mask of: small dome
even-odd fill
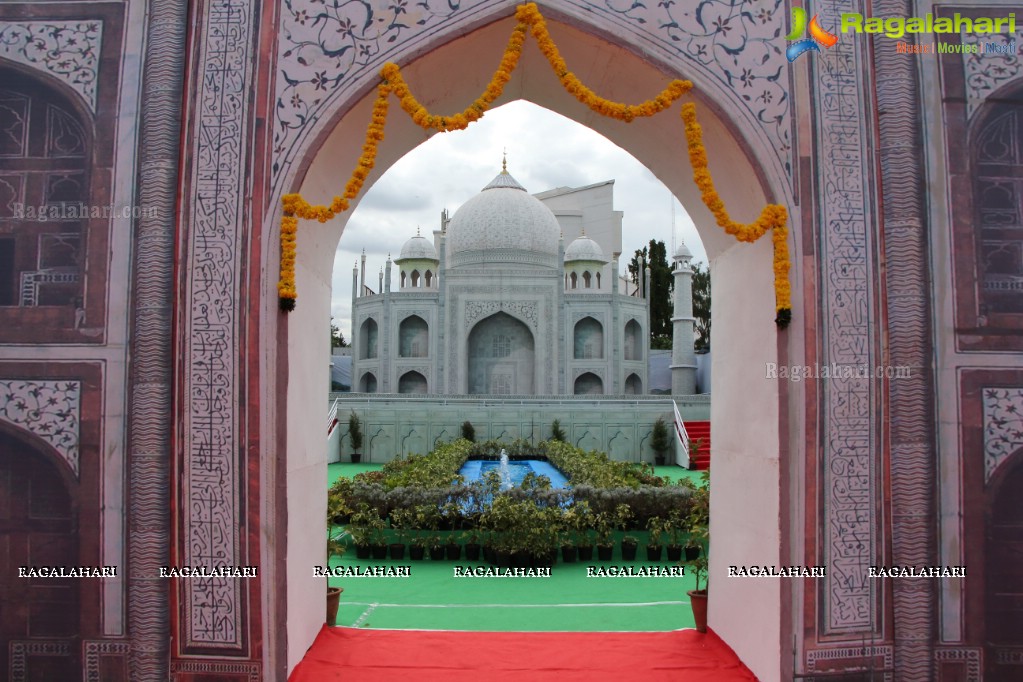
[[[399,258],[395,261],[399,263],[404,260],[427,260],[438,261],[438,254],[432,242],[418,234],[405,242],[401,249]]]
[[[693,256],[692,252],[688,248],[683,241],[680,240],[674,254],[675,259],[688,258],[692,258]]]
[[[462,253],[459,263],[482,260],[499,253],[505,254],[501,257],[532,263],[530,253],[556,257],[559,249],[560,227],[552,211],[542,202],[528,193],[507,171],[502,171],[477,195],[471,198],[456,211],[447,228],[446,243],[447,253],[453,257]],[[452,265],[459,264],[452,259]]]
[[[564,262],[582,261],[606,263],[608,262],[603,253],[601,248],[598,243],[586,236],[582,235],[571,242],[565,251]]]

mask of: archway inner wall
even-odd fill
[[[711,604],[711,625],[762,679],[777,679],[780,662],[780,599],[777,581],[728,581],[727,565],[780,563],[778,383],[763,380],[766,364],[777,361],[770,241],[742,245],[721,232],[700,202],[685,155],[684,134],[676,110],[626,125],[597,116],[566,94],[533,44],[527,44],[521,64],[498,104],[522,97],[595,129],[633,154],[657,175],[691,212],[712,260],[715,293],[714,430],[712,584],[719,585]],[[300,224],[297,271],[299,308],[288,317],[288,635],[289,670],[301,657],[322,621],[323,585],[309,577],[309,565],[322,560],[325,460],[326,374],[317,358],[326,356],[333,254],[349,212],[328,224]],[[500,57],[500,49],[515,23],[507,18],[440,46],[439,41],[408,47],[409,54],[432,49],[411,64],[398,57],[415,95],[432,111],[456,112],[483,89]],[[579,77],[605,96],[622,101],[639,101],[658,91],[669,78],[654,63],[575,28],[551,22],[556,41]],[[728,207],[737,219],[752,220],[767,201],[762,169],[751,160],[754,145],[733,133],[743,122],[718,116],[725,106],[707,97],[696,85],[712,168]],[[340,121],[318,144],[308,146],[305,176],[296,184],[309,201],[326,201],[340,190],[358,157],[373,91],[352,102],[339,104]],[[390,165],[428,137],[394,103],[371,183]],[[784,195],[781,181],[776,178],[771,194]],[[748,624],[759,622],[755,637]]]

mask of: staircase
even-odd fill
[[[685,428],[689,438],[691,454],[697,441],[702,439],[698,452],[695,458],[696,469],[701,470],[709,469],[710,464],[711,446],[710,421],[684,421]]]

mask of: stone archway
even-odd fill
[[[26,679],[74,679],[80,675],[80,609],[82,580],[55,578],[26,579],[18,575],[19,566],[80,566],[77,505],[65,471],[64,462],[0,428],[0,499],[3,503],[0,513],[0,567],[0,672],[20,671]]]
[[[506,100],[524,98],[587,125],[619,144],[652,170],[691,211],[713,263],[715,292],[723,303],[715,309],[715,325],[723,341],[713,359],[729,369],[715,372],[715,397],[711,421],[729,419],[736,408],[717,396],[735,395],[764,407],[739,429],[733,422],[715,448],[715,507],[721,511],[712,517],[721,538],[713,551],[760,562],[780,554],[779,527],[751,528],[742,509],[779,510],[779,487],[758,485],[742,504],[728,506],[729,489],[748,488],[743,481],[779,480],[779,385],[761,380],[766,364],[777,361],[770,245],[767,239],[752,245],[739,244],[719,230],[701,204],[685,158],[683,136],[678,118],[668,115],[624,125],[595,116],[562,91],[540,55],[529,48],[506,91]],[[701,119],[711,154],[711,171],[731,179],[720,190],[734,216],[749,220],[756,216],[769,196],[783,200],[788,194],[785,172],[776,164],[776,154],[757,133],[748,138],[738,132],[746,126],[743,111],[727,104],[735,93],[724,93],[691,62],[670,66],[626,38],[629,49],[601,39],[614,23],[593,25],[593,16],[573,16],[569,23],[549,22],[567,58],[580,65],[580,78],[602,83],[602,94],[623,101],[641,101],[666,83],[665,71],[682,72],[698,81],[696,98],[702,100]],[[296,280],[302,301],[296,311],[274,322],[287,324],[288,332],[287,452],[313,452],[319,445],[312,440],[321,408],[311,398],[318,384],[293,378],[317,376],[310,361],[317,349],[297,342],[296,335],[315,345],[329,302],[330,259],[348,214],[326,224],[299,228]],[[422,56],[413,61],[398,59],[419,100],[434,111],[455,111],[478,94],[492,73],[493,65],[478,57],[494,51],[494,64],[513,21],[504,18],[487,25],[478,17],[458,39],[432,37],[413,49]],[[306,134],[286,185],[315,203],[329,200],[357,157],[371,102],[373,75],[365,72],[361,85],[337,102],[332,115],[321,116],[316,135]],[[745,584],[736,586],[712,605],[711,623],[755,668],[779,668],[780,639],[762,638],[736,643],[746,625],[735,613],[755,611],[764,622],[778,622],[781,606],[779,588]],[[288,582],[289,658],[294,662],[315,632],[314,619],[302,615],[321,611],[318,586],[297,578]],[[369,182],[427,136],[400,114],[391,118]],[[304,494],[302,510],[289,506],[289,527],[298,535],[312,535],[322,523],[312,498]],[[314,485],[319,475],[307,470],[292,469],[288,475],[288,489]],[[312,540],[288,549],[288,567],[305,565]],[[276,263],[276,243],[272,237],[265,242],[265,262]],[[276,235],[277,206],[272,204],[267,218],[271,235]],[[488,6],[487,20],[508,15],[495,4]],[[765,330],[763,335],[748,334],[749,324]]]
[[[987,646],[985,679],[997,682],[1017,680],[1022,670],[1018,652],[1023,650],[1023,506],[1019,503],[1023,492],[1023,451],[1018,451],[1000,465],[1004,470],[994,472],[988,494],[984,542],[984,639]]]
[[[503,312],[498,312],[478,322],[469,333],[467,341],[467,393],[479,395],[528,395],[534,392],[536,368],[535,345],[533,334],[523,322]]]

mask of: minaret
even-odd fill
[[[695,321],[692,308],[692,278],[693,272],[690,266],[692,252],[680,241],[674,255],[674,293],[672,363],[670,367],[672,376],[672,395],[693,395],[696,389],[696,359],[694,350],[695,334]]]
[[[365,295],[366,277],[366,254],[364,248],[361,255],[361,258],[360,296]]]

